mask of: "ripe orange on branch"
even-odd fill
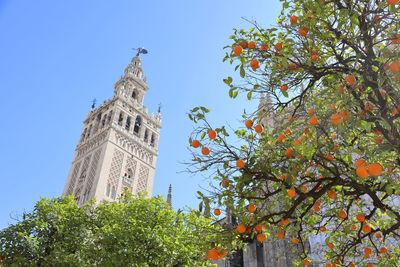
[[[313,117],[309,119],[309,124],[312,126],[320,124],[319,123],[317,118],[315,117]]]
[[[214,212],[215,215],[218,216],[221,214],[221,210],[219,209],[215,209]]]
[[[243,168],[245,166],[245,162],[243,160],[239,159],[238,161],[237,159],[236,166],[239,168]]]
[[[236,55],[240,55],[241,54],[243,50],[242,46],[238,45],[240,46],[235,46],[233,50]]]
[[[256,45],[257,44],[253,41],[250,41],[248,44],[248,48],[251,49],[255,49]]]
[[[254,213],[256,209],[256,206],[253,204],[249,204],[247,208],[249,212]]]
[[[251,59],[250,65],[253,70],[255,70],[259,68],[260,67],[259,62],[257,59],[253,59],[252,61]]]
[[[290,21],[291,24],[296,24],[298,21],[297,17],[295,16],[291,16]]]
[[[202,150],[202,154],[204,155],[208,155],[210,153],[210,149],[207,147],[203,147]]]
[[[245,124],[247,128],[251,128],[253,125],[253,121],[251,120],[246,120]]]
[[[348,75],[345,79],[347,85],[351,86],[355,84],[356,80],[354,76],[352,75]]]
[[[255,128],[254,128],[257,133],[261,133],[263,131],[263,127],[260,125],[256,125]]]
[[[193,140],[191,145],[193,146],[191,147],[198,148],[200,146],[200,142],[197,140]]]
[[[400,1],[398,0],[387,0],[387,3],[390,5],[395,5]]]
[[[374,176],[378,176],[383,172],[383,168],[381,164],[379,163],[373,163],[369,165],[368,166],[367,170],[369,174]]]
[[[211,139],[215,139],[217,135],[216,131],[212,130],[211,129],[208,133],[209,138]]]

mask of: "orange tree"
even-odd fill
[[[261,242],[266,237],[287,238],[297,245],[301,254],[295,263],[308,266],[314,260],[304,244],[307,239],[317,235],[324,239],[320,254],[326,266],[351,266],[362,263],[383,266],[397,266],[400,261],[399,237],[400,215],[400,191],[399,178],[400,128],[399,124],[400,88],[400,25],[398,0],[282,0],[282,10],[274,28],[263,28],[254,22],[251,30],[234,30],[224,61],[228,60],[241,75],[241,85],[228,76],[224,81],[229,87],[229,96],[234,98],[240,93],[246,93],[249,100],[257,93],[265,93],[271,96],[274,109],[274,127],[267,129],[257,118],[267,115],[262,110],[246,119],[243,127],[234,131],[236,140],[231,137],[225,127],[213,127],[206,118],[207,108],[195,107],[188,115],[198,126],[190,138],[193,153],[192,172],[214,170],[218,184],[212,194],[202,195],[203,204],[220,209],[227,209],[239,218],[238,225],[221,232],[221,240],[256,238]]]

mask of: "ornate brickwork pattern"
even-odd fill
[[[66,193],[66,195],[71,195],[73,191],[75,184],[78,172],[80,168],[81,162],[79,162],[75,164],[71,177],[70,183],[68,189]]]
[[[119,181],[123,161],[124,153],[117,149],[115,149],[113,154],[113,158],[112,158],[110,170],[108,179],[107,183],[116,188],[117,188]]]
[[[94,154],[90,169],[88,178],[86,184],[84,196],[84,201],[86,201],[88,199],[90,192],[92,188],[95,175],[98,163],[100,157],[101,149],[98,149]]]
[[[136,190],[136,194],[143,191],[147,191],[148,178],[149,172],[149,168],[143,165],[140,165],[138,177],[138,180]]]

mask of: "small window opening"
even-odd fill
[[[135,121],[134,132],[138,134],[140,130],[141,124],[141,118],[138,116],[137,116]]]
[[[122,126],[123,117],[123,113],[121,112],[119,116],[118,123],[118,125]]]
[[[126,130],[129,130],[131,125],[131,117],[128,116],[127,120],[126,121],[126,127],[125,125]]]

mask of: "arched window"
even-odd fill
[[[141,120],[140,116],[137,116],[135,121],[134,132],[138,134],[139,134],[140,129],[141,125]]]
[[[131,118],[129,115],[126,121],[126,127],[125,125],[126,130],[129,130],[131,125]]]
[[[144,141],[147,142],[148,140],[148,131],[146,128],[144,136]]]
[[[107,124],[110,123],[110,122],[112,118],[112,113],[114,112],[111,111],[108,116],[107,120]]]
[[[131,97],[136,100],[137,98],[137,93],[135,89],[132,91],[132,93]]]
[[[155,140],[154,134],[151,135],[150,145],[153,146],[154,146]]]
[[[123,116],[123,112],[120,112],[119,118],[118,121],[118,125],[122,126]]]

